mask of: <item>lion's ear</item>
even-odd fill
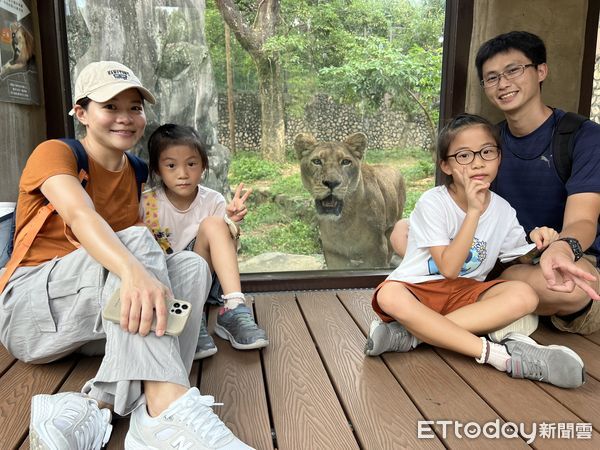
[[[312,134],[308,133],[300,133],[295,137],[294,142],[294,146],[298,159],[302,159],[302,158],[306,153],[310,152],[316,143],[316,139]]]
[[[350,150],[358,159],[362,159],[367,145],[367,138],[365,134],[358,132],[360,133],[355,133],[347,137],[343,142],[348,146]]]

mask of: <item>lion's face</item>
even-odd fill
[[[296,136],[294,144],[300,163],[302,181],[305,187],[311,194],[315,200],[317,214],[334,219],[339,217],[342,212],[345,198],[355,190],[360,180],[361,174],[360,170],[366,144],[366,136],[361,133],[355,133],[342,142],[317,142],[311,134],[301,134]]]

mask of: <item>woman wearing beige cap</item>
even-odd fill
[[[200,327],[203,307],[210,284],[210,272],[205,261],[191,251],[165,256],[149,231],[139,224],[138,159],[126,154],[142,137],[146,123],[144,101],[155,103],[153,95],[144,87],[130,69],[116,62],[102,61],[89,64],[80,73],[75,84],[75,104],[71,112],[87,130],[81,142],[88,160],[87,182],[83,185],[74,152],[61,140],[44,141],[31,154],[21,177],[16,215],[16,248],[48,202],[58,214],[50,214],[18,261],[14,253],[0,282],[0,317],[0,340],[14,356],[26,362],[41,363],[52,361],[77,350],[86,343],[106,339],[105,354],[98,372],[84,387],[84,394],[68,393],[35,396],[32,401],[30,434],[32,449],[100,449],[108,440],[111,430],[109,410],[98,408],[98,402],[113,405],[115,413],[123,415],[133,412],[125,444],[126,449],[168,448],[249,449],[213,413],[214,398],[200,395],[198,388],[190,388],[188,379]],[[166,335],[167,313],[165,300],[173,297],[191,302],[190,316],[180,336]],[[120,289],[120,324],[101,318],[102,307]]]

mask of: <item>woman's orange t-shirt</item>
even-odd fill
[[[139,204],[135,174],[127,158],[123,169],[117,172],[108,171],[88,155],[89,166],[88,181],[85,189],[92,200],[96,210],[115,232],[119,231],[139,223]],[[20,180],[16,216],[16,230],[17,234],[35,215],[39,209],[48,202],[41,192],[40,188],[45,181],[53,176],[63,174],[78,176],[76,158],[67,144],[57,140],[49,140],[40,144],[29,157]],[[35,266],[57,257],[61,257],[76,249],[65,236],[64,222],[58,214],[54,213],[48,218],[19,266]],[[77,240],[67,226],[67,231],[73,240]]]

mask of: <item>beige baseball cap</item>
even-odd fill
[[[157,101],[150,91],[143,87],[140,81],[133,72],[133,71],[124,65],[114,61],[101,61],[91,63],[83,68],[76,79],[74,91],[74,104],[86,97],[97,102],[106,102],[121,92],[131,88],[137,88],[140,93],[149,103],[153,104]],[[74,109],[70,110],[69,115],[74,115]]]

